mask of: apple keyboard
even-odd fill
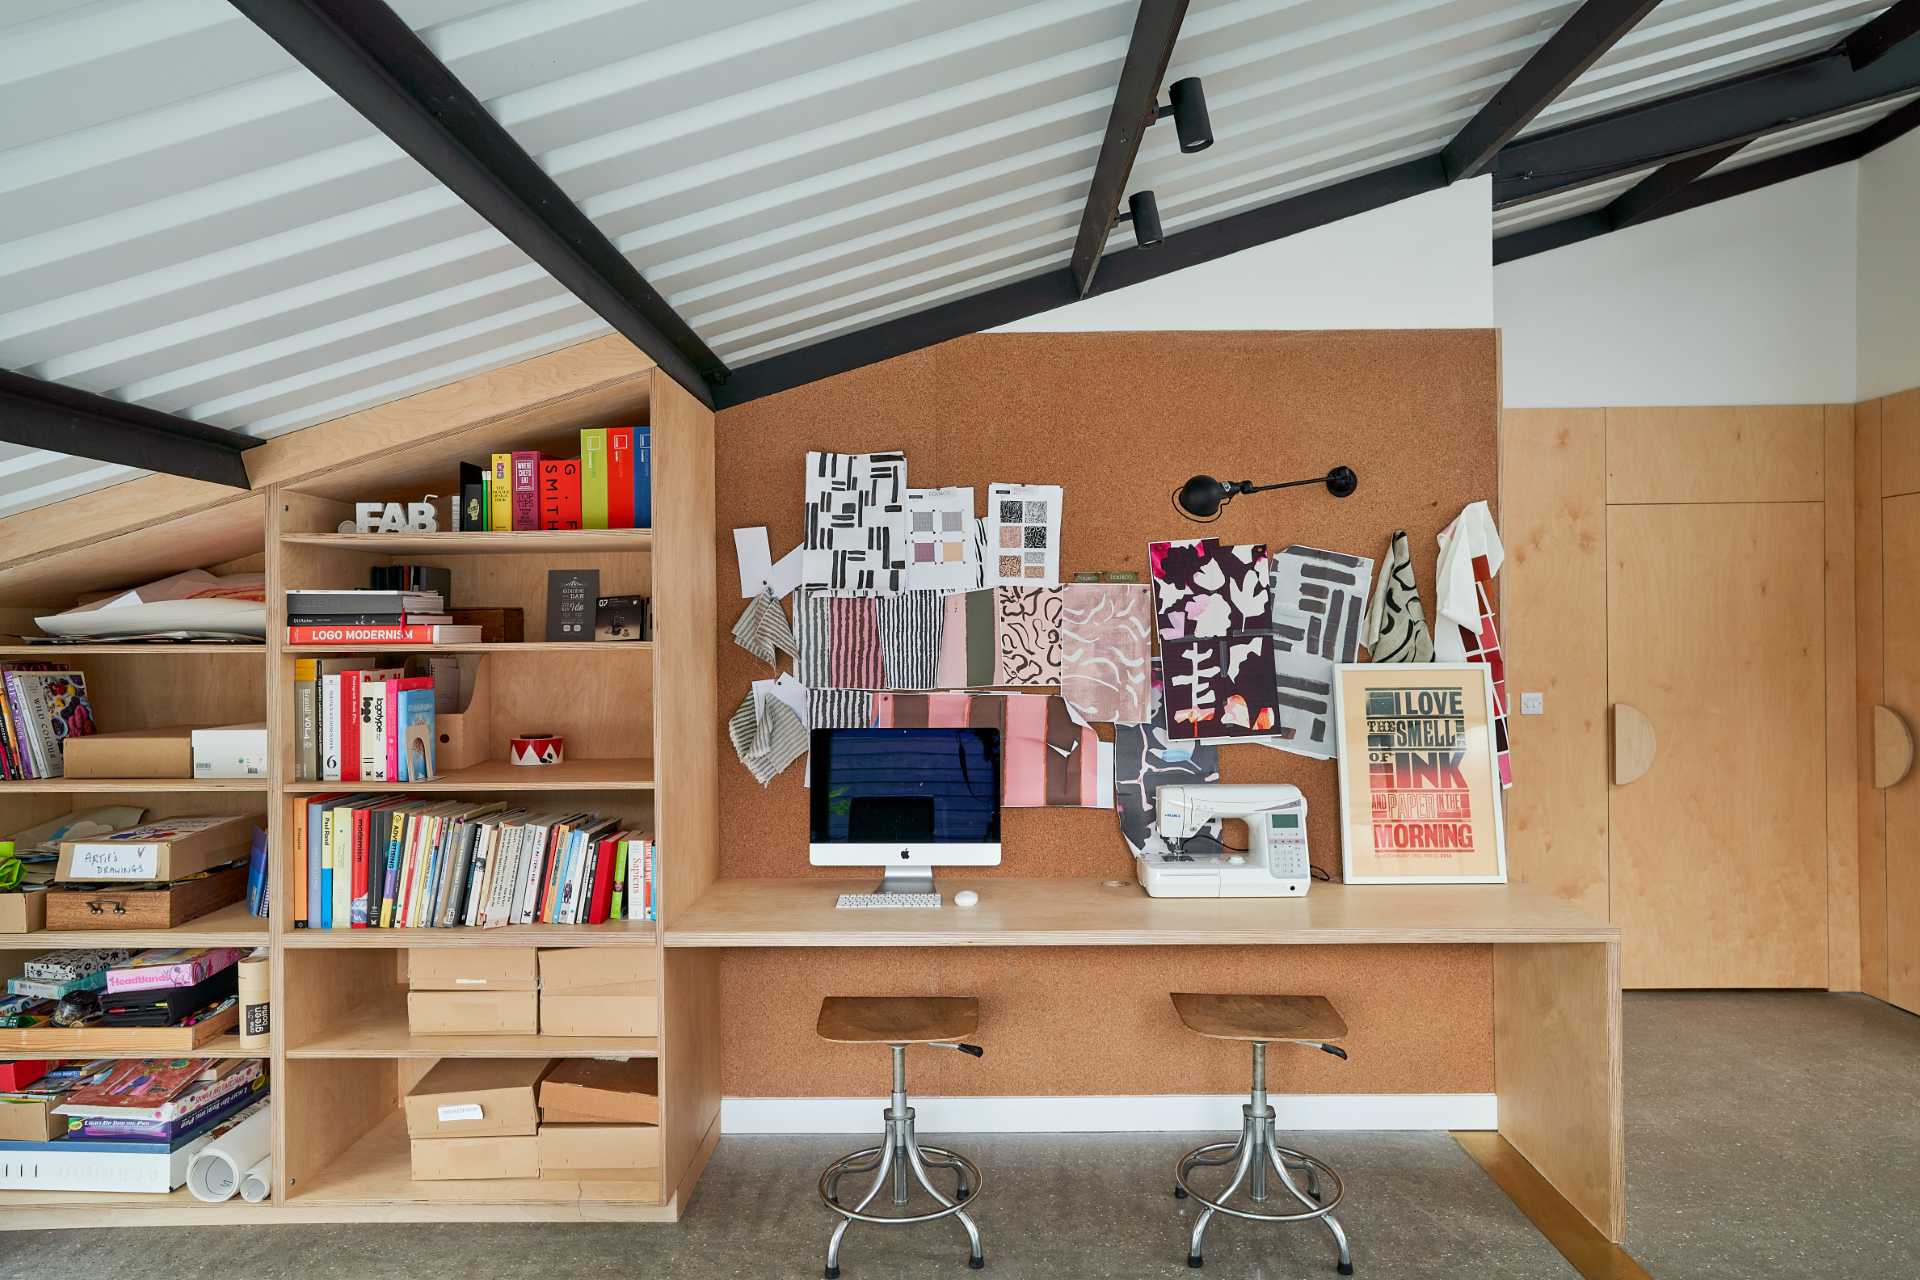
[[[837,909],[888,909],[892,908],[935,909],[942,907],[942,896],[937,893],[860,893],[839,895],[836,904]]]

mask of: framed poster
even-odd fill
[[[1503,883],[1507,880],[1492,687],[1487,665],[1470,663],[1342,663],[1336,667],[1334,685],[1342,823],[1343,877],[1347,883]]]

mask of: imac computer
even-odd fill
[[[874,894],[843,895],[840,906],[940,906],[932,875],[935,866],[988,866],[1000,863],[1001,737],[997,728],[852,728],[814,730],[811,737],[810,792],[810,862],[817,866],[879,866],[885,870]]]

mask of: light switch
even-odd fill
[[[1540,691],[1522,691],[1520,698],[1520,709],[1522,715],[1542,715],[1544,711],[1544,693]]]

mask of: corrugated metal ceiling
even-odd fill
[[[1136,0],[518,0],[392,0],[397,11],[726,361],[737,365],[1062,265],[1067,260],[1131,29]],[[0,19],[0,366],[266,437],[604,333],[603,323],[222,0],[8,0]],[[1203,75],[1219,144],[1201,155],[1179,155],[1169,126],[1147,133],[1131,188],[1155,188],[1170,233],[1439,148],[1578,6],[1565,0],[1194,0],[1167,76]],[[1669,1],[1579,81],[1543,126],[1830,43],[1882,4]],[[0,446],[0,515],[127,478],[125,469]]]

